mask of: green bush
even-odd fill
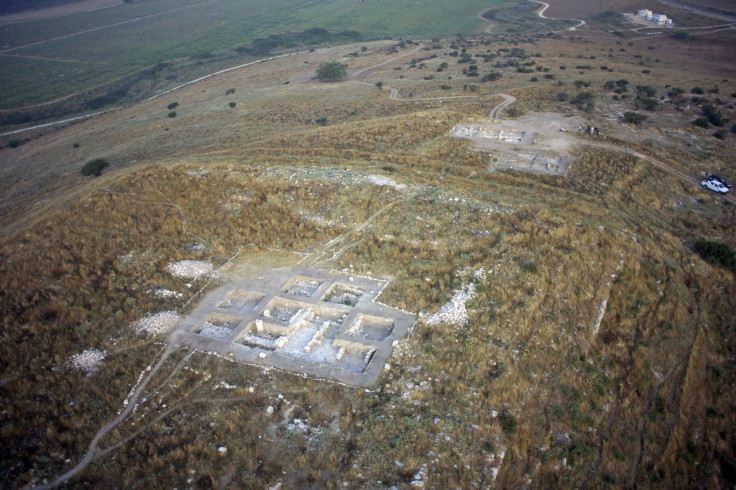
[[[236,102],[229,102],[229,107],[231,108],[235,108],[236,106]]]
[[[172,111],[168,113],[168,117],[171,118],[175,118],[177,116],[177,112],[176,111]]]
[[[511,435],[516,433],[518,429],[518,421],[515,416],[508,411],[509,410],[504,410],[500,417],[500,421],[502,429],[507,434]]]
[[[639,107],[643,108],[643,109],[651,112],[656,111],[659,105],[658,100],[652,97],[645,97],[643,98],[637,99],[636,104]]]
[[[491,72],[483,76],[479,79],[482,82],[496,81],[500,79],[503,76],[501,72],[495,71],[491,71]]]
[[[532,262],[526,262],[521,265],[521,269],[523,272],[533,274],[538,272],[538,267],[536,263]]]
[[[641,114],[631,111],[626,111],[623,116],[623,121],[627,123],[638,124],[642,123],[643,121],[647,119],[648,115]]]
[[[736,270],[736,256],[730,246],[725,243],[707,240],[699,240],[694,243],[694,251],[700,255],[703,259],[712,264],[719,265],[732,270]]]
[[[168,103],[167,109],[172,110],[179,106],[179,103],[176,101],[169,104]]]
[[[704,128],[710,128],[710,124],[707,118],[705,117],[697,117],[693,122],[694,125]]]
[[[21,141],[16,139],[12,139],[8,141],[6,146],[10,148],[14,148],[18,147],[21,143]]]
[[[590,112],[594,109],[595,105],[594,103],[595,97],[592,93],[588,92],[581,92],[574,97],[571,101],[571,103],[577,106],[580,111]]]
[[[343,80],[347,74],[347,65],[336,61],[326,62],[320,64],[316,73],[316,78],[323,81],[334,81]]]
[[[703,114],[708,120],[712,125],[720,127],[724,125],[728,122],[728,119],[724,117],[720,111],[712,104],[707,104],[703,106]]]
[[[82,167],[81,171],[81,175],[86,176],[90,176],[97,177],[101,175],[104,169],[109,166],[109,162],[101,158],[97,158],[89,161]]]

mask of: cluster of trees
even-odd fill
[[[316,73],[316,78],[323,81],[339,81],[346,78],[348,65],[337,61],[320,63]]]

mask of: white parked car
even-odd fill
[[[709,178],[701,182],[701,186],[702,186],[718,193],[725,194],[730,190],[719,181],[715,179]]]

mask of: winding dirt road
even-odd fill
[[[502,110],[514,103],[518,100],[513,96],[506,94],[502,93],[498,93],[494,96],[501,96],[504,100],[492,109],[489,114],[489,118],[493,120],[498,119],[500,114]]]
[[[581,19],[561,18],[553,18],[547,17],[543,14],[550,6],[549,4],[543,1],[537,0],[529,0],[529,1],[543,5],[543,6],[537,13],[540,18],[551,20],[573,20],[578,22],[578,24],[574,26],[568,28],[567,31],[574,31],[586,24],[586,21]]]
[[[159,360],[146,377],[142,381],[128,400],[128,404],[124,410],[113,420],[107,424],[97,433],[89,444],[87,452],[80,462],[73,468],[48,484],[36,487],[36,489],[49,489],[55,487],[72,478],[89,465],[96,456],[99,441],[129,415],[136,405],[137,400],[164,363],[175,349],[169,344]]]

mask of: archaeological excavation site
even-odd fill
[[[238,361],[277,368],[314,377],[332,379],[351,385],[368,385],[376,380],[391,354],[393,342],[403,337],[414,321],[414,315],[381,304],[377,297],[388,282],[366,277],[355,277],[329,273],[313,268],[292,268],[272,271],[260,277],[229,283],[210,292],[189,316],[181,320],[172,333],[172,341],[198,349],[219,354]]]

